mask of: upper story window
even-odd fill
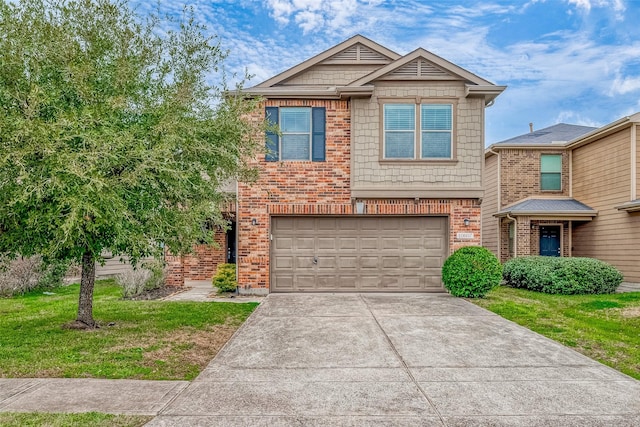
[[[266,119],[272,124],[279,125],[280,134],[273,132],[266,132],[266,144],[267,152],[265,157],[266,161],[325,161],[325,107],[266,107]]]
[[[453,150],[453,104],[414,104],[390,103],[383,105],[384,138],[383,149],[383,159],[451,159]]]
[[[540,169],[541,173],[540,178],[540,188],[544,191],[562,191],[562,154],[541,154],[540,159]]]

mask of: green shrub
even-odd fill
[[[500,263],[493,253],[483,247],[468,246],[460,248],[447,258],[442,269],[442,278],[444,285],[452,295],[459,297],[467,297],[471,298],[482,297],[489,291],[500,284],[502,276],[502,267]]]
[[[506,284],[513,287],[527,289],[552,294],[604,294],[614,292],[623,280],[622,274],[614,267],[600,260],[589,258],[528,256],[511,259],[505,263],[503,275]]]
[[[233,292],[237,289],[236,268],[236,264],[228,264],[224,263],[217,266],[217,270],[216,274],[213,278],[212,282],[214,287],[218,288],[218,293],[229,292]]]

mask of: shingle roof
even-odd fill
[[[594,209],[574,199],[527,199],[502,210],[496,214],[497,216],[509,214],[514,215],[529,215],[533,216],[538,215],[579,216],[594,216],[598,213]]]
[[[542,144],[556,142],[567,142],[592,131],[598,128],[593,127],[567,124],[563,123],[560,123],[555,125],[528,133],[495,143],[495,145],[504,144]]]

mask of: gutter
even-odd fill
[[[517,240],[518,234],[518,226],[517,219],[513,217],[511,217],[509,213],[506,213],[506,218],[514,223],[514,258],[517,258],[518,254],[517,247],[518,249],[518,238]]]

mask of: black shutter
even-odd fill
[[[312,161],[325,161],[325,145],[326,133],[325,129],[326,117],[326,111],[324,107],[313,107],[312,112]]]
[[[266,151],[265,160],[269,162],[274,162],[279,160],[279,136],[277,133],[270,131],[266,131]],[[266,115],[265,115],[267,123],[272,126],[273,125],[278,125],[279,119],[278,107],[266,107],[265,110]]]

